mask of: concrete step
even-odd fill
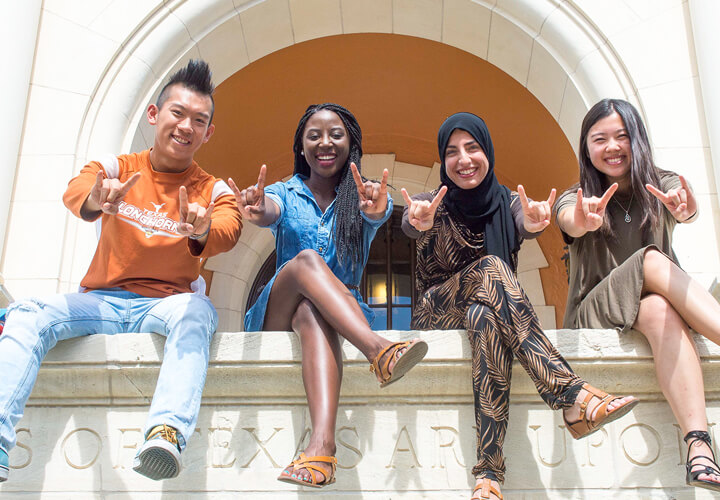
[[[274,480],[304,445],[310,425],[300,373],[299,339],[290,332],[217,333],[213,341],[208,376],[197,430],[183,456],[185,469],[177,479],[155,483],[131,471],[132,458],[142,439],[142,430],[160,365],[164,338],[153,334],[98,335],[61,342],[46,359],[18,431],[18,446],[12,451],[10,480],[0,486],[1,498],[96,499],[264,498],[415,499],[423,498],[468,499],[472,481],[469,471],[475,461],[475,434],[469,346],[464,331],[383,332],[384,336],[399,340],[420,336],[431,345],[426,360],[398,383],[380,391],[364,357],[346,341],[344,375],[337,431],[339,469],[336,484],[321,490],[294,487]],[[672,414],[657,387],[650,349],[639,333],[620,336],[612,330],[548,330],[548,336],[582,377],[608,392],[637,395],[643,402],[630,414],[583,441],[573,441],[564,428],[560,413],[547,409],[519,363],[514,365],[510,424],[505,448],[508,470],[504,493],[509,498],[712,498],[711,493],[684,486],[684,447]],[[697,336],[696,342],[703,361],[711,433],[720,415],[720,347]]]

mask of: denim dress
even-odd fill
[[[362,211],[363,251],[364,259],[361,266],[357,266],[353,269],[349,260],[343,263],[339,262],[333,231],[335,215],[335,199],[323,214],[312,193],[302,180],[308,178],[297,173],[289,181],[275,183],[265,188],[265,195],[276,203],[281,211],[276,221],[269,226],[276,240],[276,273],[264,288],[255,303],[245,315],[245,331],[258,331],[262,330],[270,293],[276,277],[284,265],[303,250],[312,249],[322,257],[330,269],[341,282],[347,285],[359,286],[371,243],[379,227],[385,223],[393,212],[393,199],[388,195],[387,209],[383,217],[378,220],[369,219]],[[350,290],[358,302],[369,324],[372,325],[375,315],[363,300],[357,288]]]

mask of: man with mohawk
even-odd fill
[[[170,77],[155,103],[147,108],[147,120],[156,127],[153,148],[142,152],[105,158],[88,163],[69,183],[63,199],[70,212],[83,219],[100,224],[99,239],[95,254],[78,293],[19,301],[10,306],[0,346],[0,482],[8,480],[8,451],[16,444],[15,426],[20,419],[45,354],[60,340],[99,333],[152,332],[166,336],[163,361],[146,425],[145,442],[135,457],[133,469],[155,481],[178,476],[181,466],[180,456],[195,428],[208,364],[210,341],[217,325],[217,312],[204,293],[205,285],[199,274],[202,259],[232,249],[241,233],[241,218],[232,192],[225,183],[204,172],[193,159],[195,152],[213,135],[214,90],[208,65],[203,61],[192,61]]]

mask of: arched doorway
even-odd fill
[[[497,147],[521,157],[530,150],[521,132],[523,149],[504,146],[504,128],[516,128],[530,122],[526,113],[515,113],[518,103],[533,103],[523,108],[547,120],[554,145],[565,151],[536,186],[512,170],[499,167],[501,181],[511,186],[523,181],[532,196],[545,196],[553,173],[562,171],[571,178],[575,169],[572,152],[580,119],[590,103],[602,95],[617,95],[634,100],[634,88],[612,49],[578,8],[548,0],[527,0],[490,5],[468,0],[413,4],[384,0],[369,2],[340,1],[314,2],[290,2],[284,0],[238,3],[186,0],[168,9],[156,9],[141,23],[114,58],[91,97],[76,147],[79,165],[88,157],[110,150],[138,150],[147,147],[153,135],[141,118],[145,107],[160,87],[164,76],[193,56],[209,60],[220,84],[219,94],[233,87],[232,80],[276,67],[278,59],[332,42],[351,49],[353,44],[365,50],[382,40],[375,59],[384,60],[402,46],[416,48],[404,51],[402,61],[424,63],[435,78],[407,77],[399,86],[393,78],[395,94],[386,94],[391,105],[399,104],[409,81],[416,90],[406,95],[417,95],[417,87],[430,88],[429,99],[414,101],[414,109],[424,110],[424,120],[405,120],[417,129],[404,137],[391,118],[413,117],[407,106],[392,113],[365,116],[366,111],[390,110],[392,106],[378,106],[377,92],[362,92],[361,85],[380,82],[399,65],[384,65],[383,70],[365,74],[349,66],[341,69],[343,74],[356,76],[341,88],[355,90],[357,101],[322,90],[322,96],[305,96],[298,108],[319,99],[342,101],[357,113],[366,132],[366,152],[389,156],[393,184],[412,178],[420,187],[436,187],[434,134],[438,123],[450,112],[473,107],[462,101],[440,110],[436,103],[439,98],[480,95],[498,110],[507,90],[515,90],[520,99],[507,99],[504,108],[512,111],[496,115],[486,106],[474,106],[489,122]],[[472,67],[484,66],[491,78],[468,89],[461,64],[441,73],[429,60],[446,61],[472,60]],[[250,249],[241,266],[250,270],[226,275],[246,283],[255,265],[247,256],[261,257],[252,247],[254,240],[270,241],[262,232],[246,227],[240,246]],[[273,181],[289,174],[288,149],[279,148],[277,156],[263,154],[262,161],[274,162]],[[92,232],[68,226],[68,250],[86,247]],[[278,129],[290,134],[302,109],[292,110],[286,105]],[[219,175],[232,170],[211,158],[215,151],[208,147],[200,158],[204,166]],[[280,80],[257,79],[256,89],[272,91],[278,82],[291,81],[298,73],[283,73]],[[76,280],[82,269],[67,251],[61,272]],[[544,286],[559,305],[564,299],[564,282]],[[258,159],[244,162],[241,180],[253,181]],[[560,276],[555,250],[545,252],[550,266],[544,274]],[[547,152],[541,147],[537,156],[528,155],[517,164],[532,165],[535,172],[541,171],[534,160]],[[258,124],[258,114],[241,108],[235,114]],[[329,59],[346,62],[361,53],[351,50]],[[211,269],[228,258],[220,258],[208,263]],[[457,78],[449,93],[446,81]],[[421,173],[407,174],[417,164]],[[448,56],[427,58],[428,52]],[[236,329],[238,321],[226,321]],[[242,311],[232,311],[235,319]],[[559,180],[557,187],[568,184]]]

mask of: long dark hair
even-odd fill
[[[589,156],[587,141],[589,132],[594,124],[614,113],[618,114],[622,120],[630,140],[632,156],[630,170],[632,196],[643,208],[640,227],[644,230],[648,230],[656,226],[662,218],[663,206],[659,200],[646,189],[645,185],[650,184],[659,188],[660,184],[658,169],[654,162],[646,129],[636,108],[628,102],[620,99],[603,99],[592,107],[582,121],[579,149],[580,185],[584,195],[601,197],[608,186],[605,175],[594,167]],[[612,220],[606,216],[601,231],[607,236],[613,237],[615,233]]]
[[[359,199],[357,190],[350,167],[351,162],[355,164],[361,173],[362,141],[362,132],[355,116],[347,109],[337,104],[331,103],[309,105],[300,120],[295,134],[293,147],[294,157],[294,173],[310,177],[310,167],[303,154],[303,137],[307,120],[316,113],[322,110],[328,110],[337,114],[344,124],[350,139],[350,149],[347,161],[341,172],[335,203],[335,211],[334,234],[339,262],[345,262],[349,257],[353,269],[364,261],[362,236],[363,222],[359,208]]]

